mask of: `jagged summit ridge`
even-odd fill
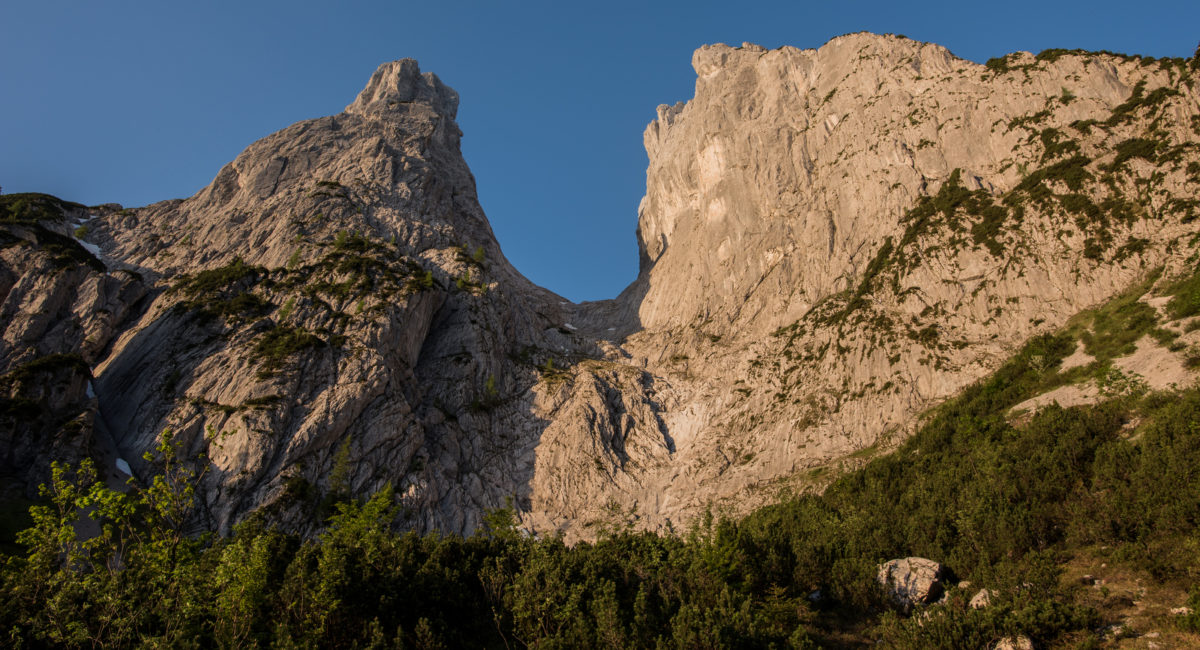
[[[456,118],[459,96],[455,91],[441,82],[439,78],[431,72],[421,73],[418,63],[413,59],[408,58],[381,64],[353,103],[346,107],[345,112],[365,116],[392,110],[399,104],[417,102],[428,104],[438,113],[452,119]]]
[[[122,219],[122,227],[101,233],[101,246],[114,248],[115,257],[153,272],[171,274],[195,267],[221,265],[234,256],[270,266],[281,266],[297,251],[296,240],[310,234],[303,231],[326,227],[364,228],[383,238],[398,238],[412,255],[454,245],[484,246],[494,260],[504,259],[477,201],[474,180],[459,151],[461,132],[455,120],[459,95],[431,73],[422,73],[412,58],[382,64],[343,114],[299,122],[252,144],[219,172],[211,184],[189,199],[150,205],[135,218]],[[330,206],[336,213],[350,207],[356,214],[347,222],[322,224],[300,213],[335,196],[343,197],[342,206]],[[164,247],[185,239],[187,243],[164,255]],[[154,225],[160,214],[172,222],[165,227]],[[311,213],[329,217],[329,211],[311,209]]]

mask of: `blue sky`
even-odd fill
[[[704,43],[818,46],[836,35],[862,30],[897,33],[944,45],[958,55],[978,62],[1011,51],[1054,47],[1100,49],[1160,56],[1191,56],[1200,40],[1200,2],[1004,2],[976,3],[820,2],[671,2],[382,2],[229,1],[180,2],[6,0],[0,7],[0,180],[4,192],[43,191],[88,204],[115,201],[130,207],[194,194],[249,143],[296,121],[336,113],[350,103],[380,62],[411,56],[459,92],[464,154],[476,177],[480,199],[507,256],[529,278],[575,301],[613,297],[636,276],[636,209],[645,187],[646,158],[640,137],[658,105],[689,99],[695,86],[690,53]]]

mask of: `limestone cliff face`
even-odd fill
[[[674,447],[669,459],[628,486],[614,486],[611,511],[632,512],[650,526],[688,519],[711,503],[739,513],[776,497],[780,490],[819,488],[831,463],[856,464],[905,437],[918,413],[986,374],[1031,335],[1060,328],[1070,316],[1166,266],[1168,276],[1194,264],[1200,148],[1196,60],[1152,60],[1085,53],[1014,54],[984,66],[956,58],[946,48],[896,37],[858,34],[835,38],[818,49],[705,46],[692,57],[697,76],[695,98],[675,106],[662,106],[644,134],[650,162],[639,218],[640,276],[615,303],[591,306],[595,314],[627,314],[622,351],[655,382],[662,420]],[[635,464],[654,467],[660,457],[649,453]],[[547,478],[565,473],[547,466]]]
[[[408,60],[383,65],[343,114],[296,124],[251,145],[195,197],[134,210],[102,210],[86,232],[110,271],[69,281],[86,295],[123,296],[102,320],[83,306],[74,311],[102,336],[51,335],[24,306],[8,319],[4,336],[76,341],[94,377],[96,426],[126,459],[139,459],[165,427],[212,460],[202,491],[210,526],[223,531],[254,510],[297,529],[311,530],[332,499],[394,485],[405,508],[403,526],[465,533],[476,529],[485,510],[512,502],[527,529],[585,539],[609,527],[679,528],[710,506],[739,513],[791,490],[818,489],[839,465],[860,463],[906,436],[920,412],[988,373],[1029,336],[1057,328],[1075,313],[1164,267],[1166,277],[1195,263],[1200,175],[1200,107],[1196,59],[1156,61],[1087,53],[1016,54],[983,66],[959,59],[943,48],[895,37],[860,34],[837,38],[818,49],[706,46],[695,53],[696,96],[687,103],[661,108],[644,135],[650,163],[639,219],[640,277],[615,300],[574,305],[528,282],[504,259],[484,216],[459,148],[456,93]],[[138,274],[147,284],[120,284],[115,268]]]
[[[659,116],[644,132],[650,162],[638,226],[647,291],[637,310],[643,327],[665,329],[713,317],[720,334],[732,329],[760,336],[799,317],[820,299],[852,285],[885,237],[903,234],[902,216],[922,194],[931,193],[957,168],[965,187],[1003,193],[1022,179],[1018,168],[1035,164],[1043,149],[1028,142],[1031,134],[1053,126],[1074,139],[1083,135],[1068,128],[1075,120],[1106,119],[1145,74],[1154,85],[1169,83],[1168,72],[1101,57],[1070,56],[1020,72],[1000,74],[956,57],[938,45],[859,33],[834,39],[819,49],[704,46],[692,56],[697,77],[695,99],[673,107],[659,106]],[[1012,120],[1047,112],[1024,126],[1011,126]]]
[[[98,407],[89,366],[103,357],[110,342],[136,312],[146,289],[139,275],[110,268],[73,238],[75,229],[93,217],[82,205],[65,203],[45,195],[7,195],[0,198],[0,495],[24,491],[32,497],[35,485],[49,481],[51,461],[76,462],[98,454],[94,432]]]
[[[95,369],[101,412],[122,457],[138,459],[167,428],[194,453],[206,453],[212,465],[204,480],[210,525],[223,531],[254,509],[302,530],[317,524],[333,498],[376,491],[390,482],[403,499],[407,526],[469,533],[485,509],[528,502],[538,437],[547,424],[534,406],[542,367],[599,354],[597,345],[571,332],[559,297],[530,283],[507,263],[477,202],[474,181],[460,154],[456,94],[409,59],[383,65],[344,114],[300,123],[254,143],[193,198],[113,213],[96,221],[89,236],[109,256],[158,281],[152,302]],[[154,466],[135,461],[135,473],[152,472]]]

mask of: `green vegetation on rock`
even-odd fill
[[[182,294],[188,298],[178,304],[180,309],[197,312],[207,317],[242,318],[252,318],[265,315],[274,309],[274,305],[252,290],[268,276],[265,267],[247,265],[240,258],[236,258],[227,265],[189,275],[180,276],[170,288],[169,292]]]
[[[1094,557],[1180,591],[1200,589],[1200,476],[1193,469],[1200,464],[1200,389],[1145,394],[1121,393],[1094,407],[1045,408],[1030,418],[1012,419],[1011,407],[1073,378],[1058,368],[1080,338],[1097,358],[1124,351],[1132,334],[1155,326],[1141,298],[1153,278],[1098,309],[1082,314],[1062,333],[1036,337],[991,376],[934,411],[916,434],[896,450],[836,479],[824,493],[796,496],[737,520],[706,518],[682,536],[635,533],[617,527],[595,542],[567,546],[558,538],[535,539],[520,534],[512,507],[489,514],[487,531],[468,538],[391,532],[400,508],[391,488],[356,499],[341,478],[323,510],[331,515],[319,537],[301,538],[265,526],[253,517],[227,538],[185,536],[182,512],[195,501],[176,461],[167,461],[165,475],[125,496],[106,489],[86,464],[75,472],[57,469],[48,508],[34,508],[34,526],[20,534],[25,550],[3,564],[0,619],[13,642],[64,646],[166,644],[352,647],[378,644],[460,647],[798,647],[884,645],[903,648],[987,646],[1005,636],[1026,635],[1040,647],[1096,644],[1107,615],[1079,584],[1063,579],[1063,564],[1080,555]],[[993,591],[988,608],[968,607],[969,592],[954,591],[946,602],[907,615],[891,605],[875,581],[877,563],[906,555],[933,558],[949,567],[956,578]],[[323,341],[299,328],[277,327],[262,338],[254,353],[273,364]],[[1190,314],[1196,279],[1192,276],[1166,286],[1174,313]],[[93,507],[106,532],[85,542],[70,525],[82,507]],[[278,398],[271,396],[242,406],[271,408]],[[294,499],[316,489],[297,478]],[[481,394],[497,395],[491,377]]]
[[[260,362],[260,374],[269,375],[279,370],[290,357],[305,350],[327,346],[325,340],[303,328],[284,325],[276,325],[258,337],[252,351],[252,357]]]

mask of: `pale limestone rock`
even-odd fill
[[[1002,203],[1027,174],[1051,163],[1038,135],[1051,126],[1075,142],[1096,178],[1120,141],[1142,134],[1153,119],[1169,146],[1190,141],[1199,98],[1171,70],[1106,55],[1066,55],[1051,63],[1018,54],[1009,63],[1029,68],[1000,75],[929,43],[856,33],[814,49],[704,46],[693,55],[695,98],[659,110],[643,135],[650,162],[639,218],[640,275],[617,299],[574,305],[530,283],[506,262],[477,201],[473,179],[459,152],[458,94],[408,60],[384,64],[343,114],[298,123],[249,146],[196,196],[133,210],[105,210],[87,235],[111,266],[132,269],[155,285],[144,306],[110,322],[89,307],[72,312],[110,344],[93,346],[99,417],[124,458],[139,459],[164,427],[213,460],[203,490],[211,525],[223,530],[256,509],[299,529],[311,525],[304,506],[331,489],[334,467],[345,465],[347,488],[360,495],[393,484],[410,528],[469,533],[487,510],[512,501],[526,529],[581,539],[613,526],[678,530],[707,509],[737,515],[776,498],[781,489],[821,489],[814,468],[858,466],[911,433],[918,414],[988,374],[1031,335],[1048,332],[1164,265],[1168,274],[1185,270],[1198,226],[1172,203],[1195,194],[1183,171],[1196,152],[1181,149],[1181,167],[1158,170],[1144,159],[1129,160],[1117,186],[1134,198],[1139,183],[1157,183],[1126,221],[1110,223],[1110,249],[1087,257],[1094,236],[1059,208],[1026,203],[1021,219],[1009,214],[992,249],[972,232],[982,217],[959,214],[961,229],[936,224],[917,232],[904,215],[951,182]],[[181,277],[240,260],[265,269],[221,296],[246,291],[266,306],[247,317],[205,319],[183,293],[165,291]],[[1072,123],[1108,119],[1141,83],[1178,90],[1158,111],[1084,133]],[[320,343],[289,353],[276,374],[265,377],[255,350],[280,327],[319,333]],[[404,270],[416,288],[337,289],[363,267]],[[87,305],[124,304],[137,288],[81,279]],[[12,336],[65,337],[26,306],[17,306]],[[0,276],[0,287],[37,284],[49,296],[54,281]],[[1108,196],[1097,180],[1077,190],[1096,203]]]
[[[407,527],[470,533],[484,512],[515,496],[518,507],[528,510],[534,448],[545,425],[529,406],[537,365],[554,356],[562,363],[599,353],[595,345],[559,329],[567,320],[559,297],[523,279],[505,260],[476,200],[474,182],[458,150],[457,94],[409,60],[383,64],[357,99],[340,115],[299,123],[250,146],[195,197],[107,215],[92,226],[106,253],[169,286],[182,274],[220,267],[236,259],[265,268],[249,291],[269,305],[249,320],[198,318],[179,292],[160,292],[136,324],[126,329],[97,368],[98,402],[123,458],[139,459],[166,427],[192,451],[205,451],[213,464],[203,492],[212,525],[224,531],[252,509],[263,509],[297,528],[313,525],[302,505],[331,487],[330,475],[341,453],[349,463],[349,489],[368,494],[391,482],[403,499]],[[332,287],[358,275],[337,260],[361,258],[352,238],[359,234],[381,262],[413,277],[428,273],[429,287],[383,294],[378,290],[313,290],[318,278]],[[254,351],[265,333],[291,326],[320,334],[323,344],[288,355],[280,371],[266,378]],[[288,285],[286,278],[310,273],[300,285]],[[134,472],[153,469],[135,460]]]
[[[997,257],[965,232],[958,243],[946,229],[903,244],[908,226],[902,218],[921,196],[935,195],[955,171],[962,187],[988,192],[998,201],[1045,161],[1036,133],[1050,126],[1076,140],[1096,177],[1116,143],[1143,132],[1148,114],[1105,133],[1074,130],[1076,120],[1106,120],[1142,81],[1147,90],[1166,85],[1180,92],[1162,112],[1171,143],[1188,143],[1198,95],[1162,69],[1108,56],[1065,56],[1049,64],[1021,54],[1010,62],[1031,69],[1002,75],[955,57],[939,46],[892,37],[858,34],[835,38],[818,50],[701,47],[692,58],[697,77],[694,99],[662,108],[643,134],[650,161],[646,194],[639,207],[640,277],[614,302],[583,305],[599,321],[624,315],[622,347],[651,374],[669,380],[660,393],[670,402],[663,418],[676,449],[662,473],[641,478],[658,497],[657,513],[642,499],[613,490],[622,507],[636,509],[640,525],[685,520],[712,504],[738,514],[773,500],[780,486],[812,490],[806,470],[839,462],[853,468],[862,449],[886,450],[912,431],[915,415],[984,376],[1031,336],[1061,327],[1069,317],[1144,278],[1158,264],[1182,272],[1184,253],[1173,242],[1191,241],[1199,223],[1167,209],[1164,197],[1129,225],[1112,224],[1109,234],[1117,242],[1147,241],[1141,252],[1119,259],[1111,251],[1098,261],[1084,256],[1085,238],[1068,214],[1027,206],[1022,223],[1002,236],[1005,252]],[[864,320],[822,318],[821,309],[853,295],[888,241],[920,255],[920,263],[871,287],[855,310]],[[1192,193],[1177,167],[1161,183],[1166,193],[1183,201]],[[1134,160],[1129,173],[1145,180],[1153,170]],[[1085,189],[1100,202],[1108,190],[1093,183]],[[921,332],[930,328],[938,343],[921,343]],[[1033,126],[1016,126],[1046,111]]]
[[[944,590],[943,579],[946,571],[939,563],[925,558],[909,557],[886,562],[879,567],[877,578],[878,583],[887,590],[895,603],[906,611],[916,606],[935,602],[942,594]]]
[[[994,650],[1034,650],[1034,645],[1032,641],[1028,636],[1021,635],[1010,637],[1005,637],[999,641],[993,646]]]
[[[995,592],[988,589],[981,589],[971,598],[968,604],[971,609],[980,609],[988,607],[991,603],[991,599],[995,596]]]

